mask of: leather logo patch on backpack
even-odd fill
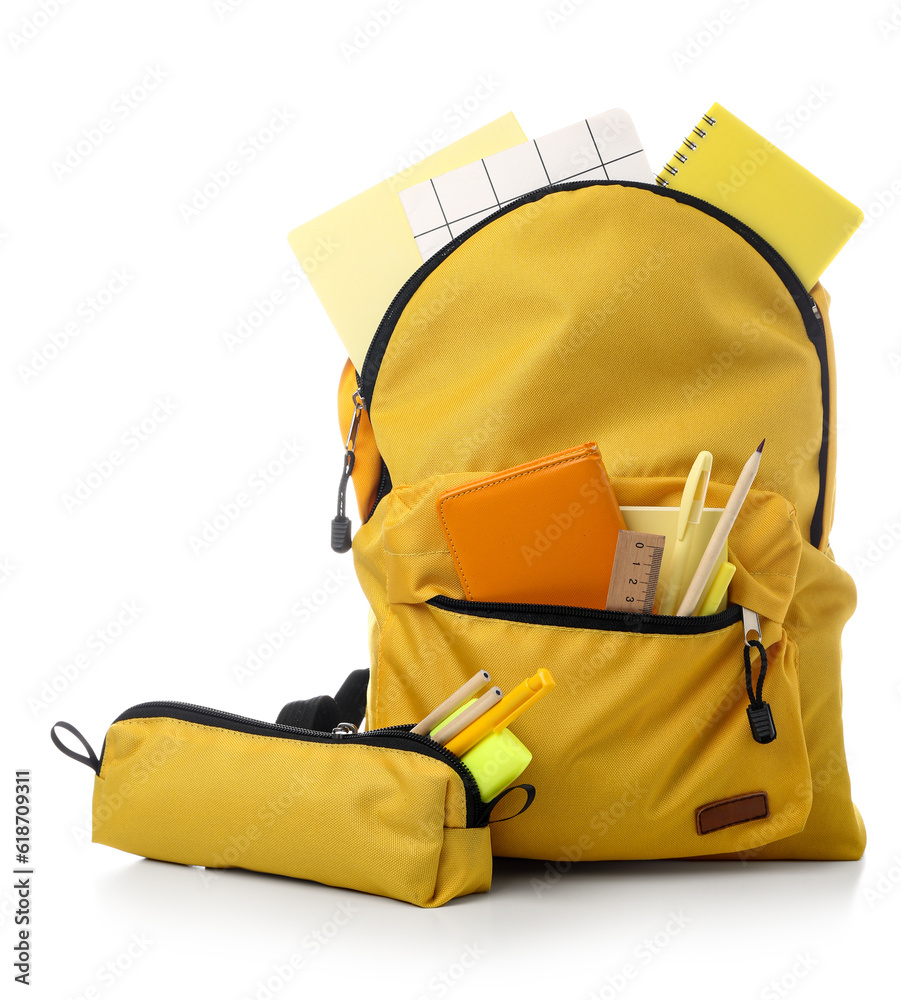
[[[721,800],[701,806],[696,811],[696,826],[698,835],[702,835],[756,819],[766,818],[769,814],[767,792],[752,793]]]

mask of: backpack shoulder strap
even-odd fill
[[[359,669],[350,673],[334,697],[329,695],[323,695],[301,700],[290,702],[283,707],[276,720],[278,724],[324,732],[330,732],[340,723],[350,723],[358,727],[362,722],[365,714],[366,696],[369,677],[369,669]]]

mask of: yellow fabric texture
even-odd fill
[[[366,715],[370,728],[419,719],[477,669],[486,668],[503,689],[544,665],[559,683],[554,694],[512,726],[534,756],[522,778],[538,790],[531,810],[493,830],[494,854],[555,860],[674,857],[856,859],[863,853],[866,831],[851,798],[841,725],[840,634],[855,605],[855,588],[828,548],[835,489],[835,382],[827,295],[819,285],[812,294],[824,318],[830,386],[828,461],[823,489],[823,534],[816,547],[809,539],[821,483],[818,464],[824,429],[820,360],[795,301],[773,266],[734,230],[704,212],[648,187],[609,184],[555,191],[495,218],[464,241],[425,278],[406,304],[384,353],[368,406],[374,445],[390,471],[393,488],[353,537],[354,564],[370,605],[372,674]],[[461,614],[424,603],[436,595],[464,598],[435,513],[435,497],[448,488],[587,441],[597,441],[621,505],[678,505],[685,476],[701,449],[715,455],[707,506],[722,506],[749,455],[765,436],[764,461],[728,542],[736,570],[729,598],[758,612],[770,661],[763,696],[771,704],[779,736],[773,744],[755,744],[748,725],[741,624],[692,635],[657,635],[532,624]],[[763,791],[768,795],[770,816],[702,835],[695,830],[695,809],[718,800]]]
[[[491,888],[491,850],[488,826],[467,828],[465,792],[460,776],[445,763],[415,752],[355,743],[320,743],[247,733],[165,717],[118,721],[109,729],[93,799],[93,841],[159,860],[217,868],[241,868],[301,878],[400,899],[424,907],[436,907],[455,897]]]

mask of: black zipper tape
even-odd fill
[[[676,635],[703,634],[719,630],[739,622],[742,617],[741,605],[732,604],[716,614],[701,616],[676,616],[614,611],[570,606],[499,602],[471,601],[438,595],[425,602],[438,609],[480,617],[501,619],[516,622],[645,634]]]
[[[821,385],[823,428],[818,462],[819,488],[810,528],[810,541],[816,548],[820,545],[823,529],[830,418],[830,383],[824,321],[811,296],[795,272],[776,249],[749,226],[708,202],[677,190],[643,182],[618,180],[586,180],[561,183],[540,188],[508,203],[450,241],[421,265],[399,290],[389,305],[371,341],[356,380],[370,415],[376,381],[389,340],[401,314],[422,282],[453,252],[481,229],[509,212],[556,192],[594,186],[622,186],[643,189],[693,207],[715,218],[739,235],[767,261],[782,281],[800,312],[808,337],[816,350],[821,370]],[[379,501],[390,488],[390,476],[383,460],[379,489],[367,519],[371,517]]]
[[[388,468],[382,458],[379,484],[375,496],[369,511],[366,516],[366,521],[370,518],[379,502],[392,488],[392,484]]]
[[[487,824],[486,806],[482,801],[478,786],[471,771],[457,756],[429,737],[409,732],[415,723],[355,733],[334,733],[303,729],[249,718],[235,714],[192,704],[174,701],[150,701],[131,707],[119,715],[113,723],[133,719],[165,717],[249,734],[327,744],[353,743],[414,752],[444,762],[460,776],[464,787],[466,799],[467,828]],[[101,768],[106,747],[105,741],[100,757]]]

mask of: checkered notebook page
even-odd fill
[[[507,203],[548,184],[591,179],[635,180],[653,183],[654,177],[631,118],[623,109],[614,109],[582,121],[538,139],[523,143],[411,187],[399,193],[400,198],[422,258],[426,260],[449,241]]]

